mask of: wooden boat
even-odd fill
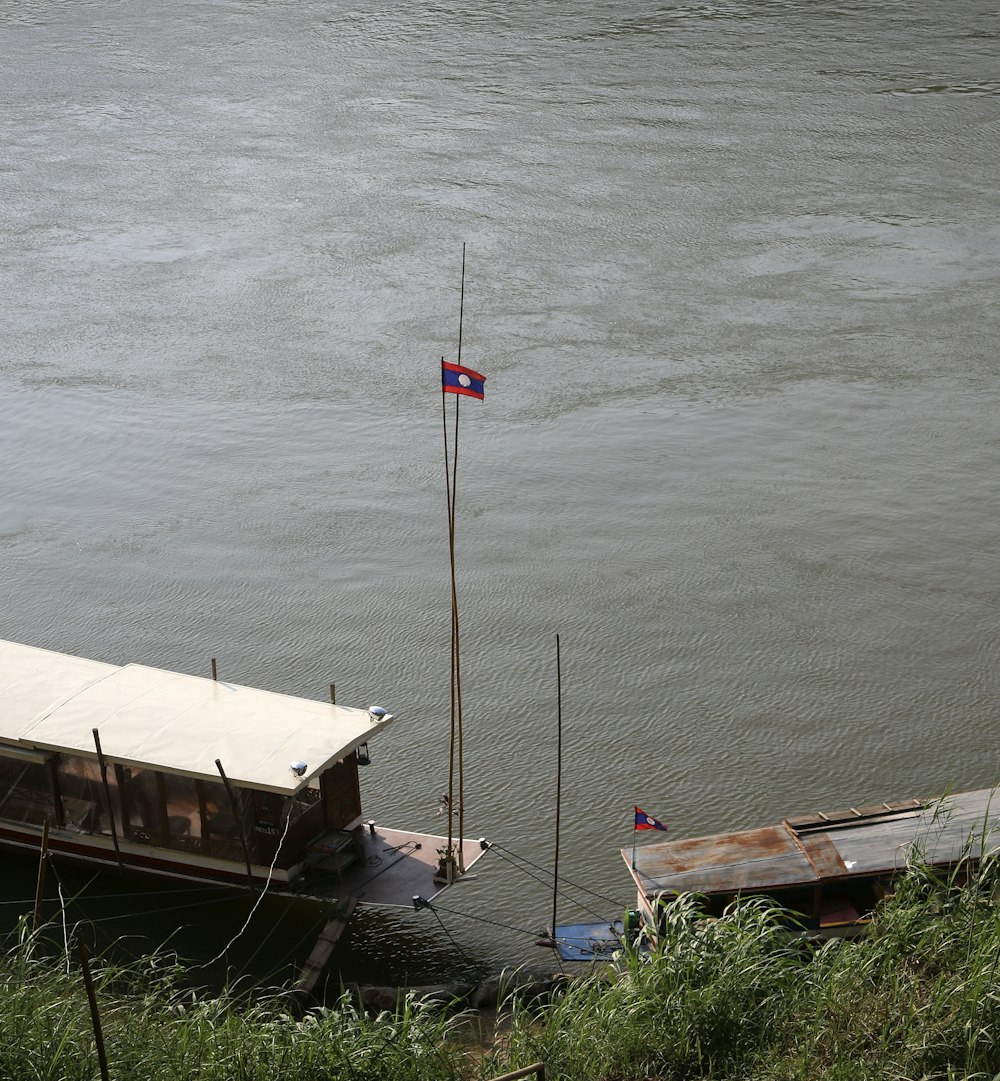
[[[290,892],[324,899],[352,897],[365,904],[410,906],[416,894],[427,900],[440,891],[439,863],[447,838],[384,828],[362,818],[358,765],[367,759],[367,742],[395,720],[384,708],[354,709],[136,664],[117,666],[0,640],[0,844],[38,850],[45,839],[49,851],[87,863],[196,881]],[[458,839],[467,869],[482,854],[487,844]]]
[[[765,896],[789,913],[790,924],[812,937],[847,937],[860,933],[880,900],[891,890],[893,881],[912,859],[943,871],[974,867],[983,854],[1000,849],[1000,788],[957,793],[931,801],[912,800],[785,818],[780,825],[620,850],[638,888],[638,902],[648,926],[656,928],[658,906],[682,894],[702,895],[707,915],[719,916],[736,897]]]

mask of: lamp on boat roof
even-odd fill
[[[385,708],[377,705],[373,705],[368,707],[369,718],[372,723],[383,720],[388,714],[388,710]]]
[[[356,757],[357,765],[362,766],[371,764],[371,760],[367,742],[364,742],[356,747]]]
[[[295,775],[300,777],[304,775],[308,767],[306,763],[302,761],[291,762],[289,768]]]

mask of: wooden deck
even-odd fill
[[[313,846],[308,868],[302,881],[296,884],[300,893],[326,900],[353,897],[361,904],[412,908],[414,895],[430,900],[448,886],[435,881],[438,864],[438,849],[447,846],[447,837],[377,827],[366,827],[345,842],[344,835],[329,835]],[[466,872],[485,853],[478,841],[466,838],[461,844]]]

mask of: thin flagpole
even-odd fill
[[[456,523],[457,479],[459,448],[459,415],[460,395],[455,395],[455,417],[453,467],[451,490],[452,562],[451,566],[452,580],[453,658],[457,721],[458,814],[458,871],[464,873],[464,778],[463,721],[460,652],[459,618],[454,543]],[[460,308],[456,364],[461,364],[462,339],[464,322],[464,292],[466,261],[466,245],[463,241],[460,286]]]
[[[459,453],[459,395],[455,396],[455,421],[453,445],[449,463],[447,419],[442,385],[442,410],[445,450],[446,488],[449,517],[449,544],[451,583],[451,728],[449,762],[449,828],[447,858],[447,879],[451,881],[456,845],[454,826],[455,794],[454,790],[456,759],[458,776],[458,815],[457,866],[459,873],[464,873],[464,763],[459,621],[455,549],[458,459]],[[466,246],[463,242],[460,293],[460,304],[457,355],[457,364],[461,363],[462,340],[464,317],[464,295]]]
[[[454,775],[456,728],[455,659],[456,637],[454,587],[455,575],[454,526],[446,404],[446,397],[443,386],[441,395],[445,461],[446,493],[448,513],[449,546],[452,584],[451,637],[450,658],[450,736],[448,792],[448,858],[453,848],[454,796]],[[440,360],[444,365],[444,356]]]
[[[561,676],[560,649],[560,636],[556,633],[556,668],[557,690],[557,764],[556,787],[555,840],[553,880],[552,929],[552,940],[556,941],[556,931],[560,834],[561,790],[562,750]]]
[[[633,872],[636,868],[636,844],[637,832],[635,826],[635,808],[633,808],[633,834],[632,857],[631,865]]]
[[[462,340],[462,336],[464,309],[464,287],[465,275],[466,253],[466,245],[463,241],[462,252],[462,264],[460,294],[460,310],[457,353],[456,363],[461,364]]]
[[[464,873],[463,839],[464,835],[464,770],[463,747],[463,720],[460,651],[459,618],[457,587],[453,539],[452,574],[452,607],[454,654],[454,677],[457,713],[457,759],[458,781],[458,836],[457,840],[459,873]],[[460,395],[455,395],[455,423],[452,486],[453,509],[452,514],[453,538],[455,529],[455,503],[457,492],[457,471],[458,465],[459,407]]]

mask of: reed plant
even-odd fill
[[[454,1035],[461,1017],[404,995],[396,1011],[370,1016],[355,1007],[346,994],[335,1006],[302,1012],[292,991],[276,991],[251,1001],[235,993],[203,994],[184,986],[184,969],[164,954],[125,964],[94,960],[92,969],[111,1077],[118,1081],[325,1081],[424,1081],[429,1078],[457,1081],[467,1076],[467,1050]],[[82,974],[74,963],[23,931],[10,943],[0,962],[0,1078],[21,1081],[91,1081],[101,1075]]]
[[[507,1000],[494,1042],[474,1049],[459,1034],[462,1016],[404,995],[396,1011],[369,1016],[345,996],[335,1005],[302,1013],[291,991],[249,996],[191,991],[190,974],[164,954],[121,965],[95,957],[93,971],[112,1077],[120,1081],[477,1081],[542,1060],[548,1081],[909,1081],[1000,1081],[1000,866],[991,858],[968,860],[943,877],[915,861],[875,915],[865,938],[808,946],[788,933],[788,914],[756,898],[736,903],[722,919],[707,919],[696,897],[682,898],[664,909],[664,929],[656,941],[626,945],[613,963],[562,984],[558,992],[541,1001]],[[99,1066],[79,964],[22,927],[0,958],[0,1078],[22,1081],[94,1081]]]
[[[900,878],[894,894],[883,903],[864,938],[808,946],[788,933],[788,915],[752,898],[733,906],[722,920],[705,919],[696,898],[682,898],[666,909],[667,925],[655,948],[625,948],[612,973],[595,974],[566,985],[564,993],[539,1009],[511,1001],[508,1012],[509,1032],[488,1063],[488,1072],[534,1060],[545,1061],[547,1081],[679,1081],[701,1077],[731,1081],[1000,1081],[1000,870],[990,857],[980,864],[965,862],[943,877],[916,861]]]

